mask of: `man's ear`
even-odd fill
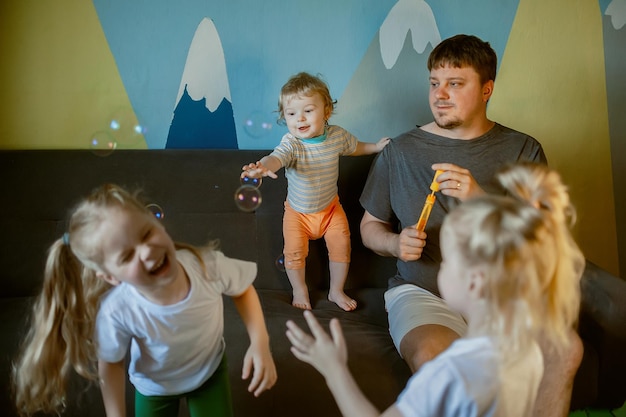
[[[483,86],[482,92],[483,96],[483,102],[488,102],[490,98],[493,93],[494,85],[494,81],[492,80],[488,80]]]
[[[120,284],[122,282],[117,279],[111,275],[109,275],[103,272],[96,272],[96,276],[101,279],[103,279],[103,280],[111,285],[116,286]]]

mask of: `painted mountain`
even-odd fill
[[[167,139],[166,148],[176,148],[197,149],[201,148],[224,149],[237,149],[238,147],[228,79],[223,51],[218,33],[211,19],[204,18],[199,25],[192,41],[183,73],[172,121]]]
[[[343,126],[362,141],[373,142],[385,136],[393,137],[414,127],[433,120],[428,103],[428,74],[426,63],[430,52],[441,40],[432,10],[424,0],[399,0],[389,13],[367,51],[364,57],[337,104],[336,112],[331,119],[331,123]]]

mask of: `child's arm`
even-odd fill
[[[242,372],[242,379],[248,379],[253,368],[253,376],[248,388],[248,392],[254,392],[255,397],[258,397],[262,392],[271,388],[275,383],[277,379],[276,368],[270,351],[269,342],[269,337],[266,327],[263,313],[257,292],[251,284],[243,294],[233,298],[234,303],[246,327],[250,340],[250,346],[247,351],[244,360]]]
[[[326,333],[310,311],[305,311],[304,315],[313,336],[304,333],[292,320],[287,322],[287,336],[293,345],[291,350],[297,358],[312,365],[325,377],[328,386],[334,397],[343,416],[376,417],[381,415],[378,411],[364,395],[353,378],[347,366],[347,349],[344,337],[338,319],[331,319],[330,328],[332,339]],[[399,410],[393,405],[382,414],[385,417],[401,417]]]
[[[378,153],[389,143],[390,139],[389,137],[385,137],[380,139],[377,143],[371,143],[363,142],[359,141],[355,150],[350,156],[355,156],[366,155],[376,153]]]
[[[100,379],[100,386],[107,417],[126,417],[125,395],[126,375],[125,360],[116,363],[112,363],[98,360],[98,371]]]
[[[265,156],[259,161],[242,166],[242,171],[241,178],[246,176],[251,178],[255,178],[264,177],[268,176],[274,179],[278,178],[275,172],[282,168],[282,164],[279,159],[270,155]]]

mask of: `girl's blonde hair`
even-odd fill
[[[283,86],[280,93],[278,101],[278,124],[285,124],[284,107],[284,103],[295,97],[305,96],[309,97],[314,94],[319,94],[322,98],[324,102],[325,110],[329,110],[329,114],[333,114],[336,102],[332,98],[329,91],[328,85],[322,80],[320,76],[314,76],[305,72],[300,72],[289,79]]]
[[[568,230],[576,218],[566,189],[557,173],[544,165],[521,163],[505,170],[497,176],[498,181],[509,192],[508,196],[485,196],[464,202],[447,216],[442,227],[442,233],[450,233],[467,265],[485,266],[486,274],[482,295],[487,311],[487,321],[479,330],[496,337],[507,351],[519,352],[540,334],[559,352],[569,345],[570,333],[578,318],[580,299],[579,283],[586,260]]]
[[[48,252],[44,275],[43,287],[33,306],[30,327],[22,346],[21,353],[13,365],[12,378],[17,409],[20,415],[27,416],[40,411],[47,413],[60,413],[65,407],[68,379],[72,370],[88,380],[97,381],[97,347],[94,340],[95,322],[100,298],[111,286],[96,276],[102,257],[100,249],[90,236],[105,218],[107,210],[116,207],[152,214],[136,196],[115,185],[107,184],[97,189],[74,209],[69,221],[68,232],[52,244]],[[188,248],[199,257],[198,251],[188,245],[176,244],[177,248]]]

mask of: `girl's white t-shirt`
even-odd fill
[[[491,339],[486,337],[458,339],[445,351],[422,367],[410,380],[396,402],[396,406],[404,417],[437,417],[531,417],[538,389],[543,373],[543,360],[541,352],[537,344],[533,344],[526,353],[507,366],[501,366],[497,356],[497,351]]]
[[[214,372],[220,364],[224,350],[223,330],[224,326],[222,294],[237,296],[243,293],[254,281],[257,269],[255,263],[229,258],[219,251],[208,251],[202,255],[206,268],[206,273],[196,256],[187,250],[178,250],[176,259],[183,266],[190,280],[190,291],[185,299],[175,304],[163,306],[152,303],[144,297],[133,286],[123,283],[110,290],[102,299],[96,322],[96,333],[99,359],[108,362],[118,362],[124,359],[130,346],[129,378],[131,382],[140,393],[147,396],[162,395],[174,395],[192,391],[202,385]]]

